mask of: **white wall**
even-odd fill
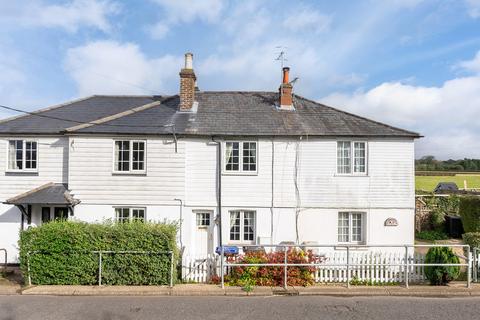
[[[171,138],[161,138],[151,137],[147,139],[146,148],[146,174],[121,174],[113,173],[113,151],[114,141],[113,137],[79,137],[70,137],[69,187],[76,198],[80,199],[83,204],[138,205],[176,205],[175,198],[184,198],[185,186],[185,162],[184,143],[180,141],[178,145],[178,152],[175,154],[175,146]],[[142,139],[140,136],[134,139]]]

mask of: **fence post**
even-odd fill
[[[98,281],[98,285],[101,286],[102,284],[102,251],[98,251],[99,255],[99,270]]]
[[[467,288],[470,288],[471,286],[471,281],[472,263],[472,254],[470,250],[470,247],[468,247],[468,259],[467,276]]]
[[[220,266],[221,272],[220,270],[221,276],[221,288],[224,289],[224,247],[225,246],[221,245],[220,252],[221,252],[220,259]]]
[[[31,278],[30,265],[30,252],[27,252],[27,264],[28,280],[28,285],[31,286],[32,284]]]
[[[173,279],[174,263],[174,255],[172,250],[170,253],[170,288],[174,287],[173,286]]]
[[[408,246],[405,246],[405,270],[404,274],[405,278],[405,287],[408,288],[409,288],[409,277],[408,272],[409,274],[408,266],[409,268],[408,257]]]
[[[287,251],[288,249],[285,245],[284,250],[284,287],[286,290],[288,286],[287,285],[287,253],[288,255]]]
[[[477,248],[473,248],[473,281],[476,282],[478,281],[478,263]]]
[[[347,246],[347,252],[346,256],[347,262],[346,266],[347,278],[347,288],[350,288],[350,248],[351,247]]]

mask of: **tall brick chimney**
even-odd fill
[[[185,64],[183,70],[182,68],[179,74],[180,76],[180,105],[179,107],[180,111],[191,111],[192,107],[195,100],[195,91],[196,77],[193,68],[193,53],[185,53]]]
[[[280,100],[279,102],[280,110],[290,110],[288,111],[294,110],[293,103],[292,91],[293,87],[291,83],[289,83],[289,67],[284,67],[283,70],[283,79],[279,89],[280,95]]]

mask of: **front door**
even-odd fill
[[[195,212],[196,216],[195,246],[195,251],[196,255],[201,257],[205,257],[209,254],[213,253],[213,212],[208,210],[204,211],[199,211]]]

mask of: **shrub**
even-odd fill
[[[226,278],[229,284],[243,287],[250,291],[252,286],[284,286],[284,267],[262,267],[254,266],[250,267],[246,267],[232,267],[230,274]],[[269,253],[261,252],[250,252],[240,257],[229,257],[228,260],[231,263],[253,264],[258,263],[284,263],[284,251],[280,252],[273,252]],[[313,273],[315,269],[312,267],[287,267],[287,284],[293,286],[307,286],[314,283]],[[288,263],[318,263],[318,258],[309,251],[305,252],[301,250],[289,249],[287,255]]]
[[[67,284],[92,285],[98,282],[99,255],[91,251],[105,250],[112,251],[147,251],[158,252],[173,251],[175,259],[177,257],[176,238],[177,228],[175,224],[163,223],[159,224],[137,222],[118,224],[112,223],[92,224],[81,222],[59,221],[45,224],[21,232],[20,241],[20,259],[21,269],[26,279],[28,275],[27,261],[28,257],[31,277],[33,284]],[[169,255],[123,254],[102,254],[102,283],[110,285],[138,285],[169,284],[170,274],[171,263]],[[33,252],[27,257],[28,252]]]
[[[462,235],[463,240],[464,244],[469,245],[470,245],[470,248],[480,248],[480,232],[470,232]]]
[[[480,232],[480,197],[471,196],[465,197],[460,200],[460,206],[459,210],[464,230],[468,233],[471,232]]]
[[[451,281],[456,279],[459,275],[460,271],[460,266],[425,266],[425,275],[432,285],[444,285]],[[441,264],[452,263],[458,264],[460,259],[456,256],[450,248],[446,247],[431,247],[427,253],[425,259],[425,263],[437,263]]]
[[[445,219],[445,213],[436,207],[435,209],[433,209],[430,215],[430,223],[433,231],[434,230],[440,232],[444,231],[445,225],[444,227]]]
[[[445,240],[449,238],[447,234],[445,232],[432,230],[427,230],[429,231],[421,231],[416,234],[416,238],[418,239],[431,241],[440,240]]]

